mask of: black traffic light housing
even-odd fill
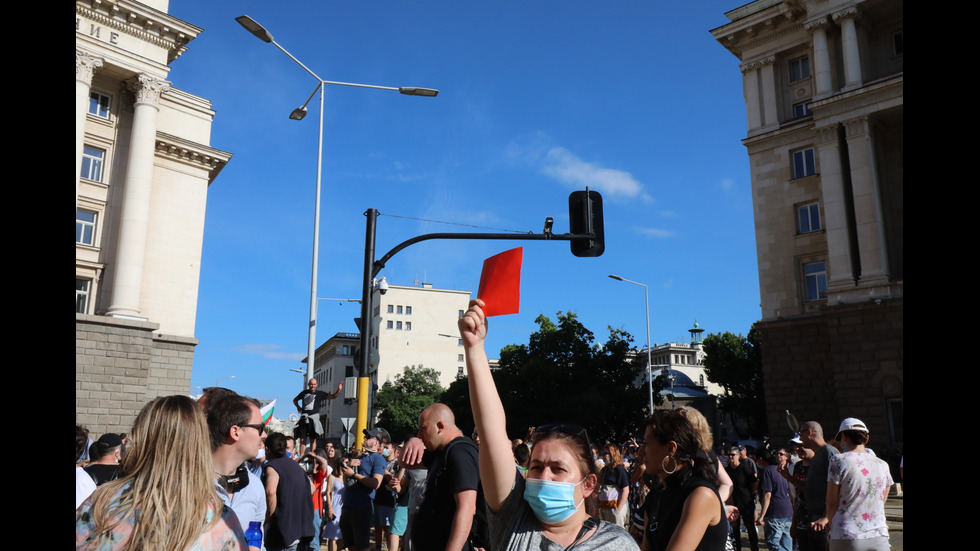
[[[569,208],[570,234],[587,234],[595,236],[591,238],[575,239],[570,241],[570,247],[572,254],[578,257],[594,257],[601,256],[604,251],[604,240],[602,199],[600,193],[586,189],[585,191],[576,191],[571,193],[569,197]]]

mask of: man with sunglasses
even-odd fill
[[[265,437],[263,418],[256,400],[235,394],[220,398],[207,400],[204,405],[212,444],[212,459],[217,477],[216,482],[218,494],[227,506],[235,512],[244,529],[253,521],[264,522],[267,508],[265,492],[261,479],[247,469],[245,462],[255,458]],[[250,551],[260,551],[258,547],[251,546]]]
[[[792,551],[793,543],[790,534],[793,512],[789,483],[780,475],[780,471],[785,471],[789,458],[789,454],[786,449],[780,449],[776,451],[775,463],[771,462],[761,473],[759,488],[762,492],[762,505],[756,525],[764,525],[764,531],[766,539],[772,551]]]

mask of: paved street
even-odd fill
[[[904,497],[896,497],[892,494],[886,504],[885,511],[889,532],[889,537],[892,551],[904,551],[904,540],[903,517]],[[763,530],[759,526],[759,535],[760,549],[769,549],[764,541]],[[750,551],[747,542],[747,538],[743,535],[741,538],[741,551]]]

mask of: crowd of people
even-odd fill
[[[267,433],[258,402],[223,388],[208,389],[198,401],[182,396],[157,397],[141,410],[129,435],[104,434],[92,444],[83,428],[76,426],[76,548],[98,550],[321,550],[381,551],[476,550],[501,551],[555,550],[740,550],[740,523],[745,525],[749,548],[758,551],[757,525],[762,527],[771,550],[889,549],[883,508],[892,482],[889,467],[868,450],[869,430],[859,419],[845,418],[837,434],[843,453],[825,440],[820,423],[806,422],[788,446],[751,456],[744,447],[715,446],[706,418],[694,408],[655,411],[644,423],[642,437],[595,447],[584,428],[554,423],[531,428],[523,439],[511,440],[484,346],[488,328],[480,300],[474,300],[459,322],[467,369],[472,412],[476,427],[471,439],[456,425],[454,412],[444,404],[433,404],[419,413],[417,436],[397,445],[383,428],[364,429],[360,450],[344,450],[320,437],[319,404],[340,394],[318,391],[315,379],[294,401],[303,418],[297,434]]]

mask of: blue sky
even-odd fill
[[[209,190],[198,308],[192,387],[211,386],[218,377],[236,376],[221,384],[259,398],[289,400],[301,389],[302,376],[291,372],[305,355],[309,297],[318,100],[302,122],[286,118],[318,86],[315,80],[273,46],[259,41],[233,20],[246,13],[266,27],[279,43],[326,80],[440,89],[438,98],[411,97],[384,91],[328,86],[326,98],[319,297],[359,298],[366,208],[379,209],[378,257],[399,242],[422,233],[469,230],[416,219],[447,221],[500,229],[540,232],[545,216],[555,217],[555,232],[567,232],[567,194],[587,185],[603,194],[607,252],[600,258],[575,258],[565,242],[433,241],[415,245],[396,256],[382,273],[393,284],[411,284],[417,279],[442,287],[476,291],[483,259],[520,244],[525,247],[521,314],[491,319],[490,355],[508,343],[526,343],[538,315],[572,310],[603,342],[609,326],[626,329],[645,344],[643,288],[606,278],[612,273],[650,285],[652,341],[684,341],[695,317],[708,332],[746,332],[760,314],[748,160],[744,147],[745,115],[738,61],[709,35],[739,2],[550,1],[288,2],[172,0],[169,13],[205,29],[174,64],[169,77],[177,87],[212,100],[216,112],[210,145],[235,154]],[[320,302],[318,345],[338,331],[353,331],[358,304]]]

